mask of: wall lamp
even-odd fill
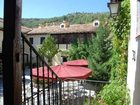
[[[110,3],[107,3],[107,5],[110,11],[110,17],[112,17],[117,16],[121,2],[123,0],[110,0]]]

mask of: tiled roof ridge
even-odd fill
[[[92,23],[87,23],[89,24],[73,24],[68,27],[62,28],[58,25],[47,26],[34,28],[33,27],[32,31],[29,32],[28,35],[33,34],[38,34],[41,33],[39,34],[46,33],[54,34],[65,33],[73,33],[88,32],[95,32],[96,28],[97,27],[94,27]]]

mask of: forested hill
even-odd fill
[[[39,24],[44,25],[50,25],[54,24],[57,25],[59,24],[64,20],[68,21],[70,24],[83,24],[90,23],[97,19],[98,20],[102,21],[106,20],[109,16],[109,14],[107,13],[83,13],[75,12],[77,13],[73,13],[58,17],[50,18],[24,18],[22,21],[22,25],[28,27],[32,27],[30,28],[34,27],[38,27]]]

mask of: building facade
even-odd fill
[[[79,40],[81,42],[91,39],[92,35],[93,35],[97,34],[95,33],[96,29],[99,25],[99,20],[98,22],[97,20],[92,23],[88,24],[78,24],[70,25],[68,22],[64,21],[59,25],[47,26],[40,26],[36,28],[33,28],[33,29],[22,26],[21,29],[22,32],[30,42],[33,46],[33,47],[37,49],[43,42],[44,39],[47,38],[48,35],[50,35],[55,39],[57,48],[61,51],[68,50],[70,48],[71,44],[77,40]],[[63,62],[63,58],[61,53],[59,52],[60,53],[56,54],[52,61],[53,61],[53,65],[58,65],[62,63]],[[3,20],[0,20],[0,52],[2,52],[2,48],[3,32]],[[30,59],[29,57],[28,57],[30,53],[29,51],[30,51],[26,44],[25,45],[25,62],[28,63]],[[36,58],[34,54],[32,55],[32,59],[34,62]]]
[[[51,35],[56,41],[56,45],[59,50],[59,51],[63,51],[69,49],[71,44],[72,43],[76,41],[77,40],[79,40],[81,42],[91,39],[92,35],[93,35],[97,34],[95,33],[96,29],[99,26],[94,26],[93,23],[89,24],[78,24],[70,25],[66,22],[64,21],[63,23],[58,26],[40,26],[36,28],[34,28],[26,34],[26,38],[30,41],[32,45],[36,48],[40,45],[41,45],[44,39],[47,38],[48,35]],[[53,65],[58,65],[62,63],[63,61],[63,59],[61,53],[58,53],[53,59]],[[29,49],[27,49],[27,54],[29,54]],[[36,59],[34,57],[34,55],[32,59]]]

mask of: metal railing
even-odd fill
[[[88,80],[83,80],[75,78],[69,78],[65,80],[62,83],[62,105],[94,105],[94,102],[96,99],[97,94],[102,87],[106,84],[110,82],[104,81]]]
[[[30,43],[22,33],[22,66],[23,72],[22,81],[23,79],[22,88],[22,101],[23,105],[94,105],[93,101],[96,100],[96,95],[99,89],[100,88],[104,86],[104,85],[109,82],[103,81],[87,80],[83,80],[75,78],[68,78],[62,81],[53,71],[45,61],[38,53],[36,50]],[[36,70],[36,76],[32,76],[34,67]],[[40,75],[40,71],[42,71],[42,75]],[[47,71],[47,72],[44,71],[48,70]]]
[[[61,105],[62,101],[61,83],[61,79],[59,79],[57,75],[53,72],[49,66],[44,60],[38,53],[36,50],[30,43],[23,34],[21,34],[22,38],[22,68],[23,72],[22,79],[22,101],[23,105]],[[32,74],[32,69],[35,67],[37,71],[37,73],[36,77],[33,77]],[[41,78],[39,75],[39,67],[42,67],[42,70],[43,74]],[[45,77],[45,68],[46,66],[49,73],[47,75],[48,78]],[[25,56],[28,56],[28,60],[26,59],[27,57]]]

